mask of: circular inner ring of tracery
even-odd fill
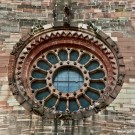
[[[93,55],[83,50],[83,51],[78,49],[70,48],[58,48],[60,49],[50,50],[51,51],[45,53],[40,56],[39,57],[33,65],[34,69],[31,70],[31,80],[30,82],[31,86],[30,86],[32,91],[35,95],[35,97],[38,101],[43,102],[46,107],[50,108],[54,108],[57,110],[65,112],[66,111],[70,111],[70,112],[79,110],[79,108],[86,108],[90,106],[93,102],[99,99],[101,91],[105,90],[106,80],[105,69],[103,65],[100,60]]]
[[[28,110],[33,112],[39,115],[44,115],[49,118],[53,118],[60,115],[65,114],[73,118],[80,118],[87,117],[103,109],[111,103],[115,98],[119,92],[121,88],[124,76],[124,68],[123,59],[119,52],[117,47],[115,43],[106,35],[100,31],[99,32],[98,39],[91,31],[82,29],[73,28],[67,30],[62,28],[57,29],[44,29],[38,32],[34,35],[30,35],[27,39],[23,41],[21,40],[14,48],[11,54],[10,58],[9,77],[9,81],[13,94],[20,104],[24,106]]]

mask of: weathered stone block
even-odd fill
[[[113,101],[113,104],[119,104],[123,103],[127,104],[131,104],[131,99],[126,99],[118,98],[117,96],[116,100]]]
[[[123,93],[119,94],[117,98],[124,99],[133,99],[135,96],[135,94],[126,94]]]
[[[123,112],[123,111],[128,112],[130,111],[130,108],[128,107],[119,108],[121,107],[115,107],[115,110]]]
[[[123,37],[123,33],[121,32],[115,32],[111,33],[111,36],[114,37],[122,38]]]
[[[5,91],[5,92],[9,90],[9,85],[5,85],[7,84],[3,85],[2,84],[1,91]]]
[[[135,99],[133,99],[135,98],[131,99],[131,104],[135,104]]]

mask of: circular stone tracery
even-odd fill
[[[35,94],[35,98],[38,100],[42,100],[43,103],[44,101],[45,106],[49,108],[57,108],[57,110],[65,112],[67,110],[71,112],[74,111],[78,110],[80,108],[86,108],[88,107],[94,102],[100,98],[101,93],[104,89],[106,84],[105,80],[106,76],[105,73],[105,69],[103,65],[99,59],[95,56],[83,50],[83,52],[80,50],[76,48],[69,48],[62,50],[64,49],[59,48],[58,55],[57,54],[57,49],[53,50],[48,50],[51,52],[47,52],[42,55],[47,57],[42,57],[42,59],[40,59],[40,55],[35,64],[35,61],[34,63],[38,68],[33,69],[31,75],[32,76],[31,83],[31,88],[32,90]],[[59,99],[57,98],[60,97]],[[73,106],[75,107],[70,107]]]
[[[124,74],[124,68],[123,59],[118,50],[116,43],[111,40],[108,36],[101,31],[95,34],[93,33],[93,29],[87,30],[82,28],[78,28],[74,27],[73,28],[65,29],[62,27],[57,28],[47,29],[41,29],[34,34],[36,35],[31,35],[25,40],[21,40],[14,48],[11,54],[9,64],[9,82],[13,94],[20,104],[24,106],[27,110],[32,111],[38,115],[42,115],[48,118],[54,118],[58,116],[68,115],[67,117],[78,119],[89,116],[103,109],[111,103],[115,99],[119,92],[121,88],[123,82]]]

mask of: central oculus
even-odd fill
[[[62,92],[69,93],[69,92],[73,92],[78,90],[83,86],[84,80],[83,74],[82,74],[80,70],[74,67],[70,66],[65,66],[60,68],[54,73],[53,78],[53,84],[56,89]]]

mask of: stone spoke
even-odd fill
[[[88,90],[95,93],[100,94],[100,91],[94,88],[90,87],[89,86]]]
[[[99,71],[104,71],[99,67],[95,69],[89,71],[89,74],[93,74]]]

